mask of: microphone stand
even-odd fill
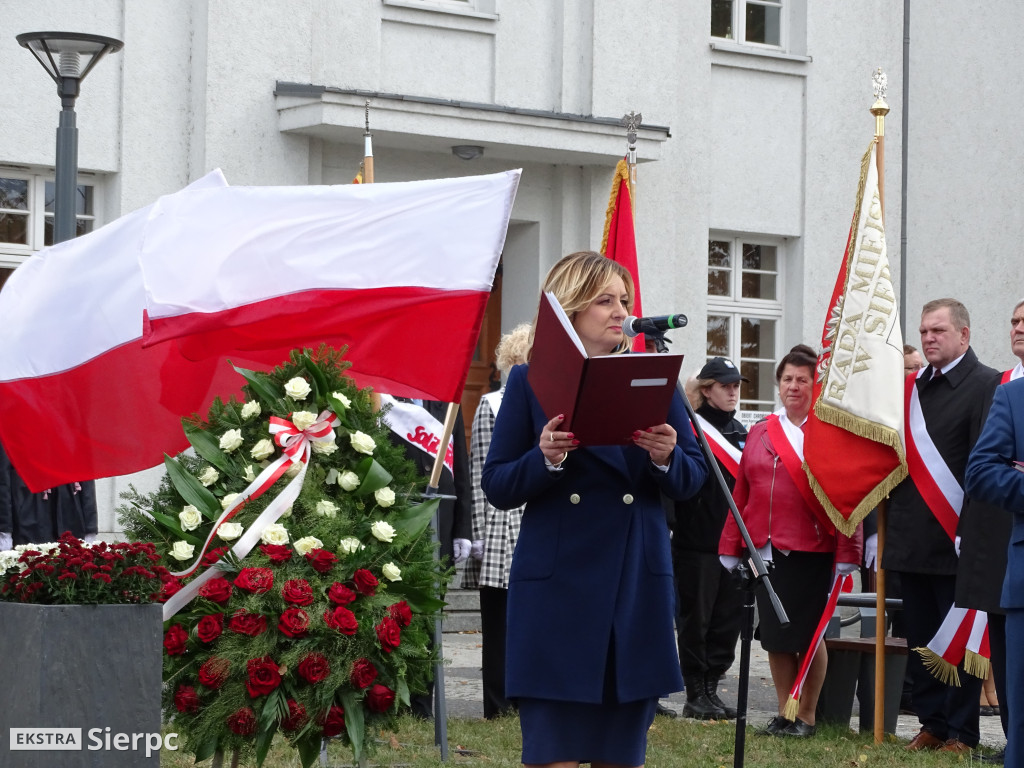
[[[743,580],[744,598],[739,682],[737,698],[737,712],[734,747],[734,768],[743,768],[744,758],[751,647],[753,636],[755,599],[754,590],[759,582],[763,587],[782,627],[789,626],[788,615],[771,585],[766,565],[753,543],[720,468],[718,461],[711,450],[703,430],[681,383],[677,380],[677,391],[681,397],[708,466],[713,473],[723,493],[748,552],[748,560],[737,568]],[[667,341],[662,333],[647,333],[659,354],[668,352]]]

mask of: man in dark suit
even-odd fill
[[[1000,377],[999,372],[980,363],[970,344],[969,314],[963,304],[953,299],[940,299],[924,304],[920,326],[922,351],[929,364],[908,387],[908,461],[912,474],[891,493],[887,540],[882,567],[898,572],[902,588],[906,636],[910,648],[925,647],[936,633],[954,601],[958,557],[954,540],[958,514],[973,503],[963,495],[962,486],[968,455],[980,433],[989,402]],[[960,670],[960,686],[947,685],[928,673],[917,653],[910,653],[907,670],[913,682],[913,704],[922,728],[906,748],[913,750],[930,749],[964,753],[978,745],[981,680]],[[917,452],[923,461],[912,461]]]
[[[966,472],[967,493],[997,505],[1012,514],[1012,529],[1000,604],[1005,611],[1006,647],[1019,649],[1008,656],[1006,662],[1006,699],[1000,698],[1001,703],[1008,703],[1007,744],[1004,763],[1008,768],[1024,768],[1024,656],[1019,652],[1024,643],[1024,473],[1020,462],[1024,461],[1024,378],[1019,378],[998,388],[995,393],[990,413],[983,431],[974,448]]]

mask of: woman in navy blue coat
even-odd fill
[[[511,370],[482,477],[482,487],[490,502],[499,509],[526,505],[509,580],[506,696],[519,699],[524,765],[573,765],[590,760],[594,766],[640,766],[644,761],[646,737],[659,698],[683,688],[673,631],[674,589],[669,538],[660,493],[681,501],[697,493],[706,478],[706,465],[691,431],[681,399],[676,395],[666,424],[637,428],[632,446],[586,447],[559,426],[563,417],[546,418],[528,382],[526,365]],[[557,296],[590,356],[629,351],[630,342],[620,328],[633,303],[633,283],[627,270],[598,253],[584,252],[566,256],[551,269],[543,287]]]

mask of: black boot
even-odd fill
[[[725,719],[726,715],[725,711],[710,701],[706,695],[703,677],[685,678],[686,700],[683,709],[683,717],[701,720],[720,719]]]
[[[718,695],[717,689],[720,680],[719,676],[711,673],[707,673],[704,678],[704,685],[705,695],[708,701],[717,708],[721,709],[724,713],[725,718],[734,720],[737,716],[737,710],[725,704]]]

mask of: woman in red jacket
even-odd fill
[[[765,560],[772,560],[771,582],[789,617],[790,625],[783,630],[762,590],[757,593],[761,646],[767,651],[780,713],[768,723],[768,734],[807,738],[815,733],[815,709],[828,663],[824,644],[819,645],[807,673],[795,721],[787,720],[782,713],[817,625],[825,609],[834,569],[850,574],[860,562],[862,543],[861,528],[850,538],[837,531],[813,495],[801,465],[803,458],[803,427],[811,407],[816,355],[807,345],[797,345],[782,359],[775,373],[783,409],[754,425],[747,438],[733,495],[752,540]],[[723,530],[719,550],[723,564],[730,569],[738,565],[744,546],[735,521],[729,517]]]

